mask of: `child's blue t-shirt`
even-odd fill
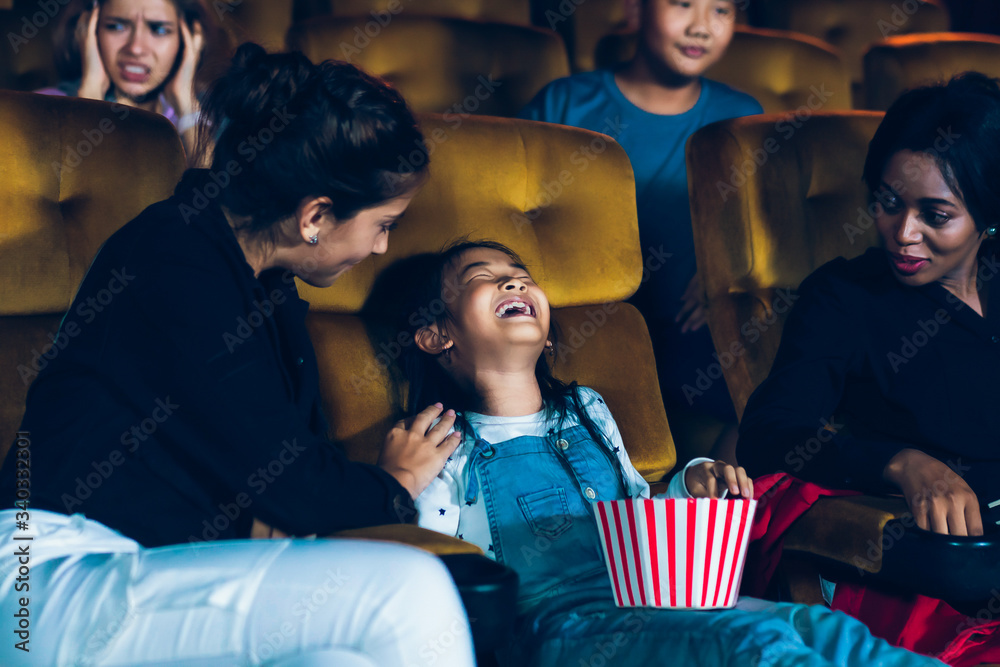
[[[701,96],[691,110],[675,115],[660,115],[645,111],[631,103],[616,85],[613,70],[604,69],[559,79],[546,86],[519,114],[521,118],[563,124],[604,133],[617,141],[629,156],[635,176],[639,227],[644,256],[658,259],[664,266],[652,272],[648,283],[637,297],[637,304],[647,318],[670,324],[680,306],[682,295],[695,273],[695,265],[685,158],[685,145],[689,136],[701,127],[716,121],[763,112],[754,98],[720,83],[702,78]]]

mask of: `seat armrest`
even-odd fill
[[[483,555],[483,550],[473,544],[445,534],[411,525],[405,524],[394,524],[342,531],[335,533],[329,537],[338,538],[365,539],[402,543],[417,547],[439,556],[461,554],[472,554]]]
[[[784,541],[784,549],[792,551],[807,553],[833,560],[870,573],[878,573],[882,568],[882,533],[887,523],[908,513],[905,501],[901,498],[888,498],[868,496],[822,497],[789,528]]]

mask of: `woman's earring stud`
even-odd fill
[[[309,242],[312,246],[318,243],[318,234],[315,234],[310,237],[309,238]]]
[[[552,341],[548,340],[546,342],[546,351],[548,355],[553,356],[555,355],[554,345],[553,345]]]
[[[993,226],[995,227],[988,227],[987,232],[988,236],[993,237],[995,237],[997,233],[997,227]]]

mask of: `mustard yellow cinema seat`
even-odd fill
[[[248,41],[261,45],[269,52],[280,52],[286,50],[286,34],[296,18],[296,0],[213,0],[212,7],[219,22],[232,38],[234,44],[241,44]]]
[[[0,124],[5,138],[0,149],[0,207],[5,212],[0,222],[0,457],[10,448],[23,415],[27,389],[40,369],[73,339],[70,327],[58,335],[60,323],[94,255],[105,239],[149,205],[170,196],[183,171],[186,158],[173,126],[163,116],[103,102],[0,90]],[[344,536],[405,542],[442,556],[456,581],[471,616],[487,617],[493,607],[513,609],[517,581],[512,572],[487,561],[478,548],[460,540],[405,524],[350,531]],[[512,617],[480,622],[474,633],[478,645],[496,643],[510,625]],[[253,536],[268,536],[266,525],[256,524]],[[136,159],[136,155],[153,156],[157,159]],[[323,324],[313,330],[321,337]]]
[[[335,440],[344,444],[351,459],[374,462],[388,427],[398,419],[402,409],[390,369],[408,341],[371,342],[359,313],[377,277],[397,260],[437,249],[460,237],[501,241],[521,254],[538,283],[547,291],[560,332],[553,370],[560,377],[591,386],[603,395],[618,422],[631,459],[648,481],[659,482],[675,463],[674,447],[663,408],[648,334],[639,312],[623,302],[640,285],[643,268],[638,236],[632,171],[625,151],[604,136],[584,130],[522,120],[470,117],[457,128],[442,115],[423,115],[420,121],[432,155],[428,182],[417,195],[391,239],[387,255],[368,258],[326,290],[299,284],[301,296],[311,303],[309,323],[321,370],[324,400]]]
[[[935,82],[946,81],[956,74],[967,71],[978,71],[994,77],[1000,77],[1000,37],[992,34],[947,33],[928,33],[891,37],[871,45],[864,57],[864,79],[865,109],[886,110],[898,96],[906,90]]]
[[[438,250],[456,238],[490,239],[506,243],[522,255],[536,280],[548,293],[559,332],[552,368],[558,377],[590,386],[602,394],[615,415],[633,463],[649,482],[660,482],[675,463],[674,445],[661,399],[650,339],[640,313],[623,302],[641,283],[643,268],[639,243],[632,171],[625,151],[604,136],[584,130],[528,121],[469,116],[459,127],[445,116],[423,115],[420,122],[431,153],[430,176],[391,238],[387,255],[368,258],[326,290],[299,284],[301,296],[311,303],[308,324],[321,371],[321,390],[334,441],[342,443],[353,460],[374,462],[389,427],[402,416],[405,388],[392,366],[412,339],[372,336],[372,322],[360,313],[375,283],[399,260]],[[513,621],[512,611],[503,611],[487,600],[470,602],[457,576],[470,616],[478,618],[472,629],[486,622],[503,630]],[[497,631],[476,645],[496,646]],[[490,659],[480,653],[481,665]]]
[[[795,302],[797,285],[817,267],[839,256],[853,258],[879,242],[861,173],[869,142],[883,115],[869,111],[821,112],[794,124],[781,114],[755,116],[714,123],[696,132],[688,142],[687,159],[695,250],[707,305],[708,322],[720,360],[718,375],[723,375],[740,418],[751,393],[769,372],[788,312]],[[823,498],[789,530],[784,545],[788,583],[799,601],[820,602],[816,565],[831,577],[860,576],[958,603],[988,599],[993,594],[982,587],[996,578],[1000,552],[1000,541],[950,538],[915,529],[905,518],[906,504],[900,497]]]
[[[856,109],[862,104],[863,56],[870,44],[888,37],[916,33],[948,31],[951,21],[942,0],[773,0],[759,5],[761,25],[765,27],[797,31],[816,37],[832,45],[841,52],[850,74]]]
[[[816,38],[801,33],[737,25],[732,40],[723,58],[706,72],[705,76],[747,93],[756,98],[766,113],[800,110],[811,113],[818,110],[834,111],[851,109],[850,77],[838,51]],[[628,61],[634,56],[637,42],[637,33],[609,34],[597,45],[596,59],[598,67],[607,67]]]
[[[562,40],[553,32],[537,28],[496,23],[486,23],[461,19],[411,16],[404,12],[394,16],[383,25],[371,17],[323,17],[296,24],[289,33],[289,46],[302,52],[314,62],[332,58],[348,61],[390,82],[402,93],[415,111],[445,113],[452,122],[459,122],[470,114],[513,116],[548,82],[568,74],[568,63]]]
[[[373,14],[387,14],[394,16],[404,12],[410,16],[426,16],[447,17],[525,25],[531,25],[531,2],[526,0],[330,0],[330,9],[325,15],[342,17],[359,16],[373,18]]]
[[[107,237],[151,203],[170,196],[184,168],[185,156],[173,126],[163,116],[105,102],[0,91],[0,126],[4,138],[0,148],[0,280],[0,454],[5,454],[21,421],[28,385],[67,339],[63,337],[52,347],[59,325],[94,255]],[[156,156],[156,159],[136,159],[137,155]]]

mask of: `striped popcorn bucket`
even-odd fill
[[[693,499],[637,499],[593,502],[593,506],[603,546],[605,558],[617,605],[621,607],[643,606],[694,609],[730,608],[736,605],[756,500]]]

